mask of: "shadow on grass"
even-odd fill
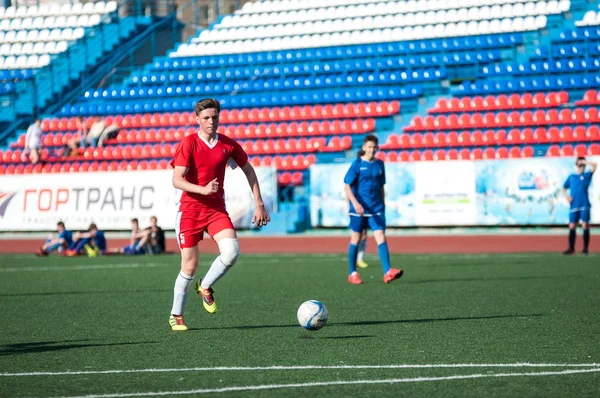
[[[50,352],[66,350],[79,348],[98,347],[119,346],[145,344],[156,344],[156,341],[138,342],[106,343],[89,343],[88,340],[68,340],[66,341],[50,341],[25,343],[9,344],[0,346],[0,356],[5,356],[25,354],[36,353]]]
[[[412,323],[446,322],[455,321],[484,320],[500,319],[513,318],[527,318],[544,316],[544,314],[514,314],[510,315],[498,315],[484,316],[462,317],[433,318],[413,319],[383,320],[347,322],[328,322],[326,327],[362,326]],[[251,325],[231,326],[217,327],[195,328],[190,328],[191,331],[216,330],[246,330],[259,329],[282,328],[296,328],[301,327],[297,324],[289,324],[285,325]]]

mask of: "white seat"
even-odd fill
[[[19,6],[18,8],[17,6],[15,13],[15,17],[22,18],[26,16],[28,7],[26,6]]]
[[[15,69],[22,69],[26,68],[27,63],[27,59],[28,59],[27,55],[21,55],[16,59],[15,66],[14,64]]]
[[[15,39],[16,42],[26,42],[27,40],[27,35],[28,31],[26,30],[19,30],[21,31],[17,31]]]
[[[43,42],[36,42],[34,45],[32,52],[36,54],[44,54],[45,52],[45,48],[44,50],[45,43]]]
[[[27,57],[26,66],[26,68],[33,69],[37,67],[39,56],[34,54]]]
[[[4,43],[5,41],[5,33],[4,31],[0,31],[0,43]]]
[[[583,23],[580,25],[589,25],[593,24],[596,18],[596,12],[592,10],[590,10],[585,13],[584,17],[581,22]]]
[[[526,16],[535,15],[535,3],[531,2],[529,2],[525,4],[524,9],[524,15]]]
[[[66,4],[62,4],[60,8],[60,15],[67,16],[71,15],[72,11],[71,13],[72,8],[70,3],[64,3]]]
[[[27,10],[26,16],[33,17],[39,16],[38,15],[39,11],[39,7],[36,5],[31,5],[33,6],[29,6]]]
[[[47,29],[42,29],[44,30],[40,30],[38,36],[38,41],[48,41],[49,39],[50,31]]]
[[[479,21],[478,26],[478,32],[480,32],[480,34],[489,34],[490,32],[490,22],[487,20],[482,20],[484,21]]]
[[[501,8],[501,10],[499,16],[502,18],[510,18],[514,16],[513,12],[513,8],[512,4],[504,4]],[[544,2],[539,2],[542,3]]]
[[[16,59],[13,55],[6,57],[4,61],[4,69],[14,69],[15,61],[16,63]]]
[[[4,41],[8,43],[12,43],[16,41],[16,31],[14,31],[10,30],[12,31],[7,31],[5,34]]]
[[[59,40],[70,41],[72,40],[73,30],[70,28],[66,28],[62,30]]]
[[[40,17],[45,17],[51,15],[49,14],[50,10],[49,5],[48,3],[41,3],[43,4],[39,4],[38,9],[37,16]]]
[[[3,31],[8,31],[9,29],[10,24],[11,20],[9,19],[3,19],[1,20],[0,21],[0,30]]]
[[[34,28],[32,27],[33,23],[33,19],[29,17],[25,18],[24,17],[21,21],[21,24],[20,29],[24,30],[28,30]]]
[[[0,19],[4,18],[5,9],[4,7],[0,7]]]
[[[524,25],[524,19],[521,17],[516,17],[518,18],[514,18],[512,22],[512,31],[518,32],[516,31],[521,31],[525,30]]]
[[[94,14],[89,17],[88,26],[93,26],[98,25],[101,21],[101,16],[97,14]]]
[[[62,33],[62,30],[59,28],[54,28],[50,33],[48,40],[51,41],[59,41],[61,37]]]
[[[42,29],[44,26],[44,17],[41,17],[39,16],[35,18],[32,23],[32,29]]]
[[[19,18],[14,18],[10,20],[10,25],[9,29],[12,30],[18,30],[20,29],[22,20]]]
[[[101,1],[96,3],[95,4],[94,9],[94,13],[99,14],[104,14],[105,12],[105,3]]]
[[[541,29],[546,27],[547,23],[547,17],[544,15],[540,15],[535,18],[535,23],[536,29]]]
[[[87,15],[79,15],[77,21],[76,26],[81,27],[85,27],[89,26],[89,16]]]
[[[555,0],[552,0],[546,4],[545,14],[557,14],[561,12],[559,8],[559,2]]]
[[[33,43],[25,43],[22,45],[21,52],[22,54],[26,54],[29,55],[33,53]]]
[[[50,29],[54,28],[55,24],[55,17],[51,16],[44,18],[44,22],[43,27],[49,29]]]
[[[10,53],[16,55],[20,55],[22,52],[22,44],[20,43],[13,43],[11,47]]]
[[[58,3],[51,3],[49,9],[48,14],[51,16],[60,16],[61,14],[61,5]]]
[[[535,4],[535,14],[538,15],[542,15],[548,13],[547,10],[547,4],[545,1],[541,1]]]
[[[30,30],[29,32],[28,30],[26,41],[31,42],[36,42],[38,41],[38,37],[39,31],[37,30]]]
[[[494,19],[490,21],[489,29],[490,33],[500,33],[500,24],[501,24],[500,20],[496,19]]]
[[[59,53],[65,52],[68,48],[68,44],[65,40],[58,42],[56,46],[56,52]]]
[[[78,40],[84,37],[85,33],[85,31],[83,28],[79,27],[74,29],[73,28],[72,39],[73,40]]]
[[[37,66],[39,68],[44,67],[50,64],[51,60],[50,56],[48,54],[44,54],[40,56],[39,55]]]
[[[510,32],[512,29],[512,19],[510,18],[505,18],[501,20],[500,25],[500,32]]]
[[[469,12],[467,8],[461,8],[457,10],[457,21],[461,22],[464,21],[468,21],[469,19]],[[426,19],[429,20],[431,19]]]
[[[14,18],[16,13],[16,8],[13,6],[9,6],[11,7],[6,8],[4,14],[4,18],[8,18],[9,19]]]
[[[11,44],[9,43],[2,43],[4,44],[0,45],[0,55],[7,56],[11,54]]]
[[[52,41],[50,41],[45,44],[44,52],[47,54],[54,54],[55,52],[56,46],[56,42]]]
[[[478,30],[479,26],[479,22],[477,21],[470,21],[467,26],[467,35],[471,35],[470,36],[479,34]]]
[[[559,4],[559,8],[560,12],[566,12],[570,10],[570,4],[571,6],[570,0],[561,0]]]
[[[72,15],[79,15],[83,13],[83,4],[81,3],[74,3],[71,8],[71,11],[70,11]]]
[[[111,13],[116,11],[118,7],[118,5],[117,1],[111,0],[106,3],[105,6],[104,12],[107,13]]]
[[[527,16],[524,21],[524,26],[525,30],[529,31],[536,30],[536,24],[535,17],[529,16]]]
[[[57,28],[61,28],[66,26],[66,17],[64,16],[60,16],[56,17],[54,25]]]
[[[94,3],[90,2],[86,2],[83,6],[82,13],[87,14],[94,14]]]
[[[77,24],[78,20],[78,16],[74,15],[71,15],[67,18],[66,23],[64,26],[70,28],[80,26]]]
[[[0,69],[5,69],[3,68],[4,64],[4,57],[2,56],[0,56]]]

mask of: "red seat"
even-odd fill
[[[572,123],[579,124],[583,124],[587,123],[587,120],[586,113],[583,108],[577,108],[572,111]]]
[[[526,128],[521,131],[521,132],[520,136],[523,143],[528,144],[533,144],[537,142],[533,130],[530,128]]]
[[[521,153],[521,157],[525,158],[529,158],[534,156],[534,150],[532,146],[526,146],[522,149]]]
[[[436,103],[434,107],[431,111],[434,113],[443,113],[448,111],[448,107],[447,100],[444,98],[439,98]]]
[[[432,150],[427,149],[422,152],[422,160],[429,161],[433,161],[434,159],[434,154]]]
[[[479,160],[483,159],[483,150],[480,148],[476,148],[471,151],[471,156],[470,154],[471,159],[475,160]]]
[[[504,159],[508,158],[509,154],[508,153],[508,149],[505,147],[500,147],[496,152],[496,158],[500,159]]]
[[[585,112],[585,121],[581,123],[596,123],[600,122],[600,118],[598,114],[598,109],[596,108],[588,108]]]
[[[568,126],[564,127],[562,127],[560,131],[560,135],[563,142],[572,142],[574,141],[573,132],[572,128]]]
[[[511,144],[516,145],[523,143],[523,141],[521,137],[521,131],[517,129],[513,129],[508,132],[506,139],[503,143]]]
[[[575,156],[581,157],[585,157],[587,153],[587,149],[586,145],[582,144],[579,144],[575,146],[574,151]]]
[[[452,147],[461,145],[459,139],[458,133],[454,131],[453,131],[446,133],[446,141],[447,145]]]
[[[519,147],[511,147],[508,152],[508,157],[511,158],[520,158],[522,157],[521,150]]]
[[[386,162],[396,162],[398,161],[398,157],[396,152],[392,151],[391,152],[385,153],[384,160]]]
[[[423,142],[425,147],[431,148],[437,146],[435,141],[435,137],[433,133],[429,132],[428,132],[423,135]]]
[[[496,150],[495,152],[494,148],[485,148],[485,149],[483,152],[483,158],[486,159],[495,159],[496,157]]]
[[[401,151],[398,155],[398,161],[405,162],[409,162],[410,160],[410,153],[407,151]]]
[[[31,164],[27,164],[24,168],[22,173],[25,174],[31,174],[33,170],[33,165]]]
[[[308,166],[312,165],[316,163],[316,156],[313,154],[309,154],[305,156],[305,167],[310,167]]]
[[[462,148],[458,153],[458,159],[462,160],[466,160],[470,159],[470,153],[469,149],[465,148]]]
[[[573,141],[578,142],[584,142],[588,140],[587,130],[586,130],[585,126],[577,126],[572,130],[572,135]]]
[[[278,173],[278,183],[282,185],[289,185],[291,182],[291,173],[286,171],[287,172]]]
[[[591,156],[600,155],[600,145],[596,143],[592,143],[588,148],[588,154]]]
[[[471,140],[471,135],[469,131],[461,131],[458,137],[459,143],[463,146],[469,146],[473,145],[472,141]]]
[[[0,164],[0,175],[2,175],[6,173],[6,167],[8,167],[4,164]]]
[[[559,114],[559,119],[560,123],[565,124],[570,124],[574,122],[572,113],[571,109],[566,108],[568,109],[562,109]]]
[[[411,142],[411,147],[416,148],[420,148],[424,146],[423,139],[422,135],[419,133],[415,133],[410,136]]]
[[[600,129],[597,125],[593,125],[587,128],[587,136],[589,141],[596,142],[600,141]]]
[[[546,156],[553,157],[561,156],[560,155],[560,149],[558,145],[550,145],[547,150]]]
[[[447,138],[446,137],[446,133],[442,132],[435,133],[434,144],[439,147],[444,147],[448,146]]]
[[[499,130],[495,132],[495,142],[498,144],[502,144],[500,145],[507,143],[507,132],[504,130]]]
[[[299,171],[295,171],[297,172],[292,173],[291,178],[291,183],[298,186],[303,184],[303,173]]]
[[[534,107],[534,103],[532,94],[530,93],[524,93],[521,97],[520,102],[521,108],[532,108]]]
[[[562,137],[558,128],[554,127],[552,127],[547,130],[547,137],[549,142],[562,142]]]
[[[560,150],[561,157],[562,156],[567,156],[569,157],[574,156],[574,151],[572,145],[568,144],[567,145],[563,145]]]
[[[24,165],[23,164],[19,164],[14,167],[12,175],[13,174],[22,174],[24,169]]]
[[[414,150],[410,152],[410,161],[420,161],[421,159],[421,152],[418,150]]]
[[[446,151],[442,149],[437,149],[439,150],[436,150],[433,156],[433,159],[438,161],[442,161],[446,160]]]

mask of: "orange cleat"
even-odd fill
[[[354,272],[348,276],[348,282],[351,284],[362,284],[362,280],[361,280],[359,275],[356,271]]]
[[[383,279],[385,283],[389,283],[396,279],[400,278],[403,274],[403,270],[402,269],[398,269],[390,268],[388,272],[386,272],[383,278]]]

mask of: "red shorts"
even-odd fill
[[[212,238],[218,233],[226,229],[234,229],[233,225],[229,216],[226,211],[220,211],[208,208],[200,211],[181,211],[177,213],[176,226],[176,230],[177,240],[180,248],[191,248],[196,247],[198,243],[202,240],[204,231],[207,231]]]

